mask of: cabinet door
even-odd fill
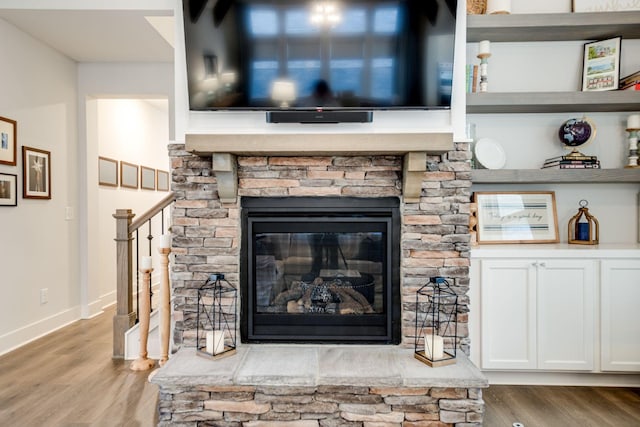
[[[601,265],[601,370],[606,371],[640,371],[640,260],[602,260]]]
[[[535,310],[536,303],[534,262],[530,260],[481,260],[481,341],[482,369],[536,369],[536,360],[535,341],[536,337]]]
[[[595,308],[596,260],[577,260],[561,259],[559,260],[542,260],[537,263],[537,320],[538,368],[546,370],[594,370]]]

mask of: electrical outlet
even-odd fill
[[[40,304],[44,304],[48,303],[48,288],[42,288],[40,291]]]

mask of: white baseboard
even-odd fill
[[[606,387],[610,386],[621,387],[640,387],[640,373],[635,374],[629,373],[602,373],[540,372],[514,372],[492,371],[483,370],[482,372],[487,378],[490,385],[543,385],[566,386],[601,386]]]
[[[4,335],[0,336],[0,356],[12,351],[29,343],[49,334],[70,324],[80,319],[81,310],[79,306],[62,311],[54,315],[12,331]]]
[[[94,301],[90,303],[85,307],[82,308],[82,319],[90,319],[95,317],[103,313],[103,309],[104,305],[102,302],[102,298]]]

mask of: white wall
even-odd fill
[[[0,165],[0,172],[18,175],[18,207],[0,207],[0,354],[78,318],[80,304],[78,281],[78,222],[77,218],[78,196],[77,117],[76,88],[76,67],[75,63],[0,19],[0,57],[4,58],[0,71],[1,92],[0,101],[0,115],[17,120],[18,165],[14,167]],[[22,199],[22,163],[21,149],[22,145],[51,151],[51,200]],[[75,219],[65,221],[65,207],[71,207],[76,213]],[[48,302],[40,305],[40,291],[44,288],[48,289]]]
[[[168,108],[166,100],[150,103],[144,100],[128,99],[101,99],[94,101],[97,105],[97,119],[98,151],[100,156],[165,171],[170,171],[166,146],[168,141]],[[132,209],[133,213],[141,214],[167,195],[167,192],[104,186],[98,188],[98,226],[99,256],[100,262],[98,268],[99,296],[102,306],[115,302],[116,294],[116,246],[114,241],[116,225],[113,215],[117,209]],[[147,241],[148,229],[146,224],[139,235],[142,241],[140,248],[140,256],[149,256]],[[155,276],[159,273],[159,259],[155,246],[157,239],[153,240],[152,255],[154,259]],[[161,221],[152,221],[152,235],[157,238],[162,233]],[[156,107],[156,103],[165,103],[163,110]],[[169,223],[169,217],[165,216],[165,228]]]
[[[102,263],[100,257],[102,241],[100,234],[101,227],[99,219],[102,214],[99,205],[97,162],[98,155],[102,155],[137,164],[144,164],[144,158],[136,159],[133,155],[126,157],[132,160],[110,156],[99,151],[101,137],[98,130],[105,127],[100,125],[98,100],[117,99],[168,99],[170,112],[173,105],[173,63],[84,63],[78,65],[79,146],[79,157],[85,160],[81,165],[81,174],[86,174],[86,181],[82,183],[80,190],[80,215],[82,219],[80,223],[81,236],[80,245],[80,280],[82,317],[86,318],[98,314],[109,300],[114,287],[109,290],[101,285]],[[137,154],[135,140],[123,132],[122,137],[127,150]],[[168,156],[166,146],[170,135],[157,145],[154,154]],[[130,206],[118,206],[118,208],[134,208]],[[156,201],[164,196],[158,193]],[[139,214],[146,209],[133,211]],[[170,134],[172,120],[168,124]],[[167,125],[163,123],[162,128],[167,130]],[[103,254],[109,249],[102,249]]]

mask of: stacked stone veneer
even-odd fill
[[[382,197],[402,195],[402,156],[237,157],[239,197],[235,204],[222,204],[218,198],[215,173],[211,171],[211,157],[200,157],[186,151],[183,143],[169,146],[172,168],[172,189],[178,195],[172,213],[173,252],[175,256],[171,273],[176,323],[174,333],[175,345],[195,346],[195,317],[197,290],[211,273],[222,272],[230,282],[238,284],[240,233],[239,198],[243,196],[279,197],[286,196],[319,196]],[[427,156],[428,171],[423,173],[422,194],[419,203],[402,203],[401,259],[402,337],[403,345],[412,346],[415,327],[415,291],[434,275],[446,277],[460,297],[458,324],[459,348],[468,353],[468,322],[469,250],[470,156],[468,143],[456,143],[456,150],[437,156]]]
[[[298,387],[243,386],[202,386],[186,389],[178,387],[162,390],[159,405],[159,426],[272,427],[443,427],[447,426],[466,427],[476,427],[482,424],[484,406],[481,396],[481,388],[413,388],[338,386]]]

